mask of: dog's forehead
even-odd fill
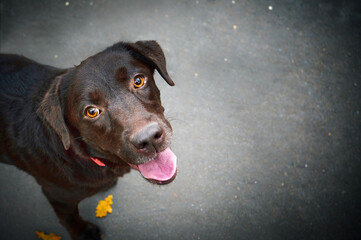
[[[129,90],[126,89],[128,79],[129,80],[138,74],[142,74],[153,75],[153,68],[138,60],[126,52],[118,52],[116,53],[112,52],[110,53],[101,53],[93,56],[83,61],[80,65],[76,67],[76,72],[71,88],[77,98],[75,101],[79,103],[84,102],[103,102],[107,99],[119,98],[119,96],[127,97]]]
[[[109,81],[115,79],[118,72],[121,68],[122,73],[127,73],[129,76],[135,73],[152,73],[152,68],[144,63],[140,61],[135,58],[129,53],[125,51],[115,52],[109,52],[105,51],[88,58],[81,63],[78,67],[77,74],[78,78],[80,78],[84,81],[88,82],[89,81],[94,82],[94,78],[97,78],[99,80],[104,80]]]

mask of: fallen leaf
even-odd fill
[[[99,218],[106,216],[108,213],[112,213],[112,209],[111,206],[113,203],[112,198],[113,200],[113,195],[109,195],[109,196],[104,199],[105,200],[100,200],[96,208],[96,217],[100,217]]]
[[[36,231],[36,233],[39,239],[46,240],[60,240],[61,238],[61,237],[53,233],[47,234],[43,233],[45,232],[40,232]]]

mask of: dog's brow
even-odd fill
[[[96,89],[96,90],[93,91],[89,93],[89,97],[92,101],[97,102],[101,101],[103,98],[101,91],[100,91]]]
[[[119,81],[124,81],[128,80],[128,71],[126,67],[120,67],[116,72],[116,79]]]
[[[103,81],[105,84],[109,89],[109,90],[114,91],[113,87],[110,85],[108,81],[106,75],[105,77],[103,72],[98,70],[99,69],[94,69],[94,73],[95,73],[94,75],[98,77],[103,80]]]

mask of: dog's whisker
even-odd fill
[[[184,119],[174,118],[170,117],[172,118],[167,118],[168,121],[172,123],[176,122],[185,123],[183,124],[188,124]]]

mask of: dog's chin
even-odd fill
[[[143,164],[138,165],[134,165],[126,162],[120,159],[118,161],[114,161],[114,159],[111,161],[104,158],[100,158],[90,157],[90,161],[91,160],[95,166],[96,165],[101,168],[106,168],[117,173],[121,176],[125,173],[129,172],[130,168],[132,168],[140,172],[144,179],[145,179],[151,183],[161,185],[165,185],[170,183],[174,181],[177,175],[176,158],[165,160],[160,160],[158,156],[154,158]]]
[[[169,147],[167,147],[159,153],[155,153],[151,155],[147,156],[137,155],[139,156],[133,155],[130,160],[124,158],[115,154],[99,152],[92,148],[88,146],[89,159],[95,167],[96,165],[103,168],[107,168],[116,172],[123,172],[121,168],[128,168],[125,170],[129,170],[129,166],[137,170],[141,173],[144,178],[153,183],[158,184],[167,184],[171,182],[176,178],[177,172],[177,156],[173,153]]]

